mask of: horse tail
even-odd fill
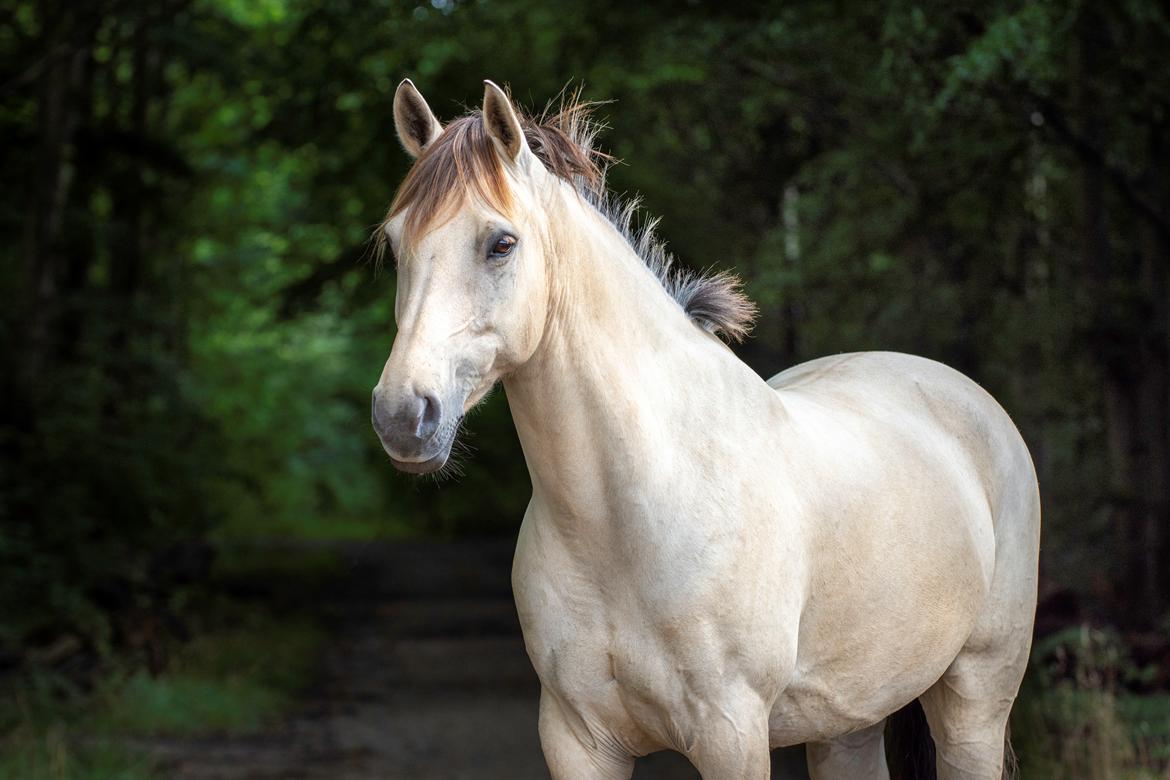
[[[918,700],[914,700],[887,718],[887,754],[891,780],[936,780],[936,764],[935,747],[923,709]]]

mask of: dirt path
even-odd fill
[[[141,745],[162,763],[164,776],[182,780],[261,780],[271,778],[361,780],[434,780],[470,778],[547,778],[536,729],[539,688],[521,640],[510,591],[511,543],[428,545],[412,544],[346,546],[340,551],[350,570],[347,577],[310,607],[321,612],[335,636],[325,652],[318,680],[291,717],[272,729],[251,736],[156,740]],[[662,753],[639,760],[635,779],[697,778],[689,764],[676,754]]]

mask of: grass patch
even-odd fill
[[[1020,712],[1013,721],[1013,739],[1021,762],[1021,777],[1057,780],[1148,780],[1170,777],[1170,696],[1118,695],[1108,691],[1078,688],[1075,683],[1063,683],[1052,689],[1046,690],[1021,701]]]
[[[0,778],[75,780],[143,780],[157,776],[150,760],[124,746],[122,737],[193,736],[224,732],[245,733],[264,727],[284,713],[311,679],[324,634],[312,620],[280,618],[236,604],[226,623],[177,649],[166,672],[154,678],[142,671],[111,671],[95,691],[81,692],[59,676],[30,672],[6,693],[0,709]]]
[[[5,738],[0,744],[0,777],[15,780],[153,780],[158,777],[149,761],[116,744],[105,741],[88,743],[79,747],[70,741],[63,726],[39,732],[29,729],[21,729]]]
[[[308,683],[322,639],[321,632],[310,620],[279,620],[254,614],[246,625],[196,638],[184,647],[166,674],[154,678],[140,671],[105,686],[95,702],[92,725],[103,733],[162,734],[195,734],[222,731],[245,732],[259,728],[288,707],[296,693]]]
[[[96,725],[102,731],[147,735],[170,734],[195,734],[208,731],[250,731],[259,726],[281,707],[284,697],[255,681],[240,677],[224,680],[184,675],[155,678],[139,673],[129,678],[109,700],[107,710]]]

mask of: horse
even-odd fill
[[[755,312],[736,278],[726,273],[704,276],[680,270],[651,231],[634,227],[634,207],[606,194],[606,156],[595,150],[590,106],[571,95],[540,116],[527,115],[496,84],[486,81],[482,107],[442,125],[410,80],[396,90],[393,112],[398,139],[414,161],[375,237],[397,262],[396,337],[372,397],[372,423],[394,467],[416,475],[444,469],[464,415],[502,381],[530,475],[533,492],[518,533],[511,580],[525,646],[540,682],[538,736],[553,779],[630,778],[636,757],[667,748],[683,753],[707,780],[768,777],[771,748],[804,743],[812,778],[887,778],[882,727],[887,717],[918,699],[934,743],[939,778],[1001,777],[1007,724],[1029,657],[1037,589],[1040,507],[1035,471],[1026,445],[1007,413],[975,382],[936,361],[887,351],[839,354],[791,367],[765,382],[722,340],[746,336]]]

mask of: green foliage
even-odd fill
[[[308,619],[275,618],[253,614],[244,625],[199,636],[185,647],[166,674],[155,678],[141,671],[108,682],[106,690],[96,699],[91,717],[99,732],[142,734],[193,734],[223,731],[241,732],[256,729],[278,715],[307,683],[322,640],[322,631]]]
[[[179,647],[166,672],[155,676],[125,665],[107,673],[96,691],[83,691],[61,676],[33,671],[18,680],[8,680],[0,713],[0,777],[39,778],[125,778],[129,780],[156,776],[149,760],[124,745],[123,737],[206,735],[222,732],[242,733],[262,727],[284,712],[294,698],[310,681],[324,638],[323,630],[309,617],[275,616],[233,603],[204,611],[215,616],[215,625],[206,626],[194,640]],[[257,577],[260,570],[249,568],[246,576]],[[245,576],[245,569],[236,568],[237,576]]]
[[[1012,718],[1012,737],[1024,777],[1102,779],[1163,777],[1170,768],[1170,694],[1138,695],[1127,692],[1129,684],[1148,682],[1155,669],[1138,667],[1130,660],[1127,648],[1116,633],[1082,626],[1059,632],[1038,643],[1033,653],[1032,671]]]
[[[157,777],[147,760],[114,743],[98,742],[80,748],[69,743],[61,729],[52,729],[42,734],[31,735],[20,733],[11,736],[0,745],[0,777],[24,780],[152,780]]]

